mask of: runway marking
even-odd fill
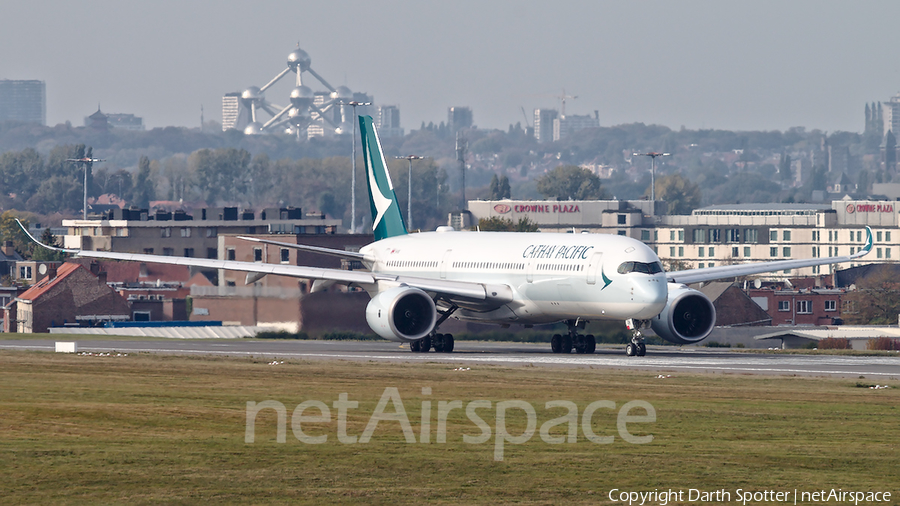
[[[712,358],[680,358],[669,359],[657,358],[643,359],[604,357],[558,357],[536,356],[521,357],[448,355],[398,353],[375,354],[367,353],[283,352],[261,351],[222,351],[189,349],[90,347],[82,349],[103,352],[125,351],[134,352],[244,356],[308,358],[357,360],[384,360],[445,362],[450,363],[477,363],[507,365],[534,364],[576,366],[600,366],[631,369],[666,369],[702,371],[744,372],[811,375],[850,375],[886,377],[893,379],[900,377],[900,373],[868,371],[807,369],[760,367],[776,360],[785,365],[800,365],[811,362],[821,365],[852,367],[864,362],[868,365],[900,365],[900,358],[888,357],[829,357],[823,360],[819,357],[788,356],[747,357],[743,359],[750,364],[743,366],[727,365],[730,361]],[[0,348],[21,349],[54,349],[53,345],[0,345]],[[752,362],[765,362],[756,366]]]

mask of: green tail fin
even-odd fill
[[[375,241],[408,233],[402,218],[398,201],[391,182],[387,164],[384,157],[380,141],[373,125],[372,116],[359,116],[362,146],[373,222],[374,237]]]

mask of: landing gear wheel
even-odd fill
[[[551,349],[553,353],[561,353],[562,347],[562,336],[558,334],[552,336],[551,341]]]
[[[586,344],[584,335],[577,334],[574,338],[573,341],[574,348],[577,354],[582,354],[586,353]]]
[[[432,345],[430,336],[426,336],[419,341],[419,349],[418,351],[422,353],[426,353],[430,351]]]
[[[419,352],[420,346],[420,341],[418,340],[416,341],[412,341],[409,343],[410,351],[413,352]]]
[[[443,349],[444,353],[449,353],[453,352],[454,346],[454,339],[452,334],[445,334],[444,337]]]
[[[640,343],[636,346],[638,347],[637,352],[637,356],[645,356],[646,354],[646,346],[644,343]]]
[[[566,354],[570,354],[573,348],[573,344],[571,336],[565,335],[567,336],[562,336],[561,353]]]
[[[585,345],[584,354],[594,354],[596,347],[596,341],[594,335],[586,335],[585,338]]]
[[[440,353],[444,352],[444,346],[445,348],[444,339],[444,334],[435,334],[433,340],[433,345],[435,352]]]
[[[626,355],[629,356],[635,356],[636,352],[636,346],[633,344],[629,343],[626,347]]]

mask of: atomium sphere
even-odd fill
[[[353,94],[351,90],[345,86],[338,86],[335,91],[330,94],[331,98],[343,101],[348,101],[353,98]]]
[[[335,133],[339,135],[346,134],[350,134],[353,130],[353,124],[350,122],[343,122],[335,129]]]
[[[306,71],[310,68],[311,62],[311,58],[306,52],[301,49],[297,48],[288,55],[287,64],[292,71],[296,71],[298,67],[302,71]]]
[[[294,118],[303,118],[308,119],[310,115],[309,111],[305,108],[292,107],[288,113],[288,117],[293,119]]]
[[[264,94],[259,87],[251,86],[242,92],[242,97],[244,100],[248,100],[255,101],[264,99]]]
[[[244,135],[257,135],[262,133],[262,124],[258,122],[252,122],[246,126],[244,130]]]
[[[290,94],[290,100],[294,105],[298,105],[298,102],[302,103],[304,107],[308,107],[309,103],[313,100],[314,96],[313,90],[309,86],[302,85],[293,89]]]

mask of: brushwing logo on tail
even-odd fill
[[[367,150],[369,160],[367,174],[369,181],[369,185],[372,190],[372,195],[374,204],[377,210],[377,215],[375,218],[373,228],[377,228],[391,204],[392,200],[384,195],[383,191],[378,183],[374,173],[375,161],[373,157],[373,151],[371,148]],[[381,153],[380,142],[376,131],[374,134],[379,147],[378,152]],[[381,163],[383,167],[387,167],[382,155]]]
[[[373,221],[373,232],[376,240],[408,234],[401,215],[382,149],[380,139],[370,116],[360,116],[359,121],[362,134],[363,153],[366,166],[366,177],[369,189],[369,199]]]

